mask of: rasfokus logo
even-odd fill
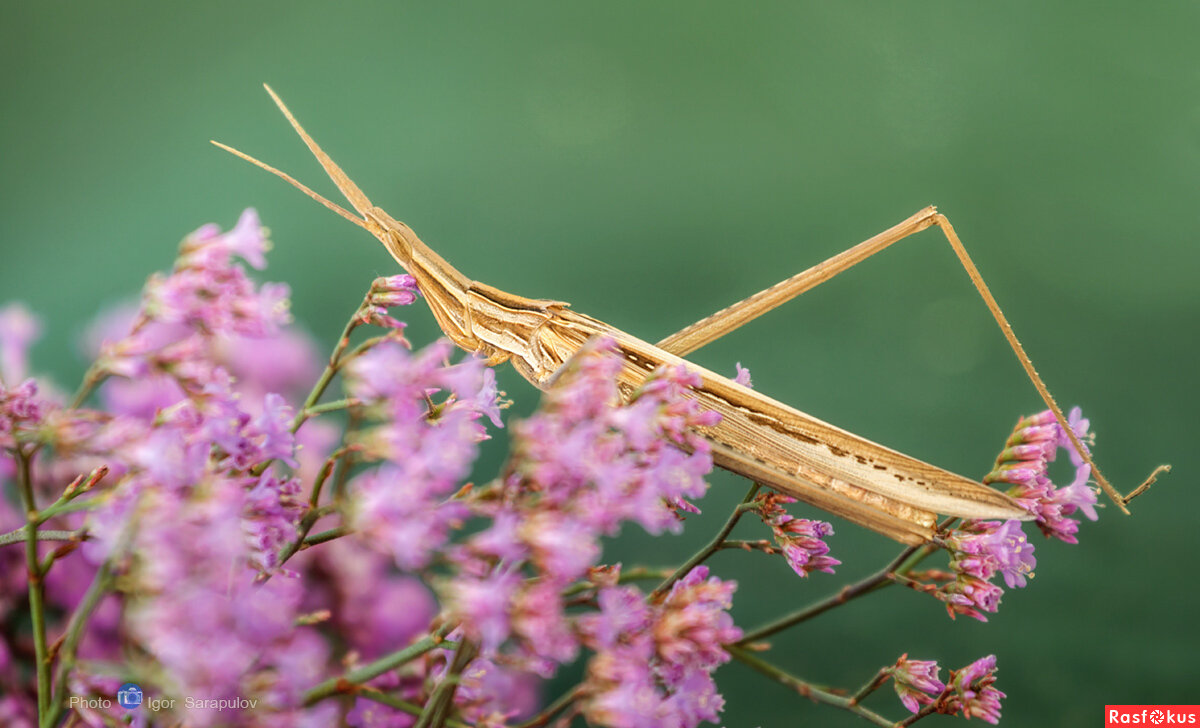
[[[1136,725],[1163,726],[1186,725],[1200,725],[1200,705],[1106,705],[1105,710],[1105,727]]]

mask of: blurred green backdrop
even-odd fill
[[[461,3],[419,6],[391,3],[5,3],[0,28],[3,87],[0,144],[0,300],[23,299],[43,315],[49,334],[35,351],[40,368],[71,384],[84,367],[71,341],[98,307],[134,293],[150,271],[168,266],[179,237],[206,221],[231,225],[243,206],[256,205],[277,242],[266,277],[291,283],[297,320],[329,343],[373,276],[395,270],[376,242],[281,183],[207,145],[210,137],[234,144],[326,191],[332,190],[258,85],[268,80],[363,189],[469,275],[520,294],[569,300],[578,308],[652,341],[936,203],[954,222],[1060,402],[1082,404],[1099,433],[1098,458],[1111,480],[1128,489],[1157,462],[1172,461],[1177,470],[1124,517],[1110,507],[1075,547],[1037,540],[1040,569],[1030,589],[1011,592],[990,624],[949,620],[934,601],[900,589],[851,605],[777,640],[773,659],[813,681],[854,686],[903,652],[955,666],[998,652],[1006,725],[1098,726],[1105,703],[1196,703],[1196,474],[1198,204],[1200,160],[1200,4],[1022,2],[778,3],[737,10],[716,3]],[[945,243],[928,231],[694,355],[698,362],[731,374],[738,360],[751,368],[758,388],[825,419],[958,472],[982,475],[1017,417],[1041,406]],[[878,568],[896,547],[842,522],[832,548],[845,563],[838,575],[796,579],[781,560],[725,552],[711,565],[740,582],[735,615],[748,627]],[[727,727],[866,724],[814,705],[733,665],[722,670]],[[744,487],[723,473],[683,537],[652,540],[630,530],[610,548],[613,560],[681,559],[709,536]],[[502,384],[525,412],[537,402],[534,393],[505,366]],[[412,339],[421,343],[435,334],[427,311],[413,309]],[[882,694],[869,705],[900,717],[895,698]]]

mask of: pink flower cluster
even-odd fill
[[[1001,700],[1006,695],[994,687],[996,667],[996,659],[994,655],[984,657],[961,669],[951,671],[949,683],[942,683],[937,677],[940,669],[935,661],[910,660],[904,654],[895,665],[884,672],[893,679],[894,687],[904,706],[912,713],[917,713],[924,706],[933,706],[929,710],[948,715],[961,715],[965,718],[978,718],[988,723],[999,724]]]
[[[1089,520],[1096,520],[1097,493],[1088,483],[1091,469],[1077,451],[1051,411],[1047,410],[1021,420],[1010,437],[994,468],[984,479],[984,483],[1006,483],[1012,486],[1008,492],[1035,516],[1038,526],[1046,535],[1072,544],[1077,543],[1078,520],[1070,517],[1081,511]],[[1067,452],[1074,470],[1073,482],[1064,486],[1056,486],[1047,475],[1048,463],[1053,462],[1060,448]],[[1068,413],[1068,423],[1076,436],[1085,446],[1095,438],[1089,431],[1089,422],[1077,406]]]
[[[1037,525],[1045,534],[1073,544],[1077,542],[1078,521],[1070,517],[1078,511],[1095,521],[1096,492],[1087,484],[1091,469],[1077,453],[1050,410],[1020,420],[984,483],[1011,483],[1008,493],[1035,517]],[[1008,588],[1024,587],[1036,566],[1033,546],[1022,531],[1020,522],[1011,520],[1003,523],[995,521],[968,521],[950,534],[946,542],[952,553],[953,580],[933,593],[946,604],[950,615],[964,614],[986,622],[983,612],[995,613],[1004,590],[990,580],[997,574],[1002,575]],[[1072,484],[1057,487],[1048,477],[1048,464],[1054,460],[1060,448],[1067,450],[1075,470]],[[1078,407],[1069,414],[1069,423],[1078,437],[1085,442],[1093,439]]]
[[[797,518],[785,512],[784,505],[796,502],[795,498],[769,491],[756,497],[755,509],[764,521],[772,530],[776,541],[788,563],[797,574],[804,577],[815,571],[834,573],[833,567],[842,563],[828,555],[829,547],[822,539],[833,534],[832,526],[828,522]]]
[[[731,658],[722,646],[740,639],[742,634],[728,614],[736,584],[709,576],[707,567],[698,566],[673,585],[661,603],[648,603],[638,588],[627,586],[608,586],[599,591],[599,613],[580,618],[585,644],[597,654],[589,661],[584,686],[586,697],[584,713],[593,723],[617,728],[692,727],[703,721],[717,721],[724,702],[710,673]]]

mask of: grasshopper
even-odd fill
[[[442,332],[460,348],[486,358],[490,366],[509,361],[523,377],[541,390],[552,386],[556,373],[594,336],[614,339],[623,362],[618,384],[627,395],[659,367],[683,365],[700,376],[701,384],[688,393],[704,407],[721,413],[721,423],[697,431],[710,442],[715,464],[903,543],[917,545],[937,541],[937,514],[970,519],[1030,519],[1031,515],[1007,495],[979,483],[878,444],[827,423],[681,358],[906,237],[936,225],[945,235],[1035,387],[1111,499],[1125,514],[1127,501],[1147,488],[1159,471],[1128,496],[1121,496],[1103,477],[1040,378],[948,220],[931,205],[876,236],[653,344],[569,308],[566,302],[521,297],[468,278],[421,241],[412,229],[373,204],[308,134],[269,85],[267,92],[357,214],[327,199],[280,170],[219,142],[212,143],[282,178],[324,206],[374,235],[403,269],[414,277]]]

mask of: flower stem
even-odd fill
[[[28,579],[29,604],[34,640],[36,665],[37,699],[39,721],[45,720],[49,708],[51,691],[50,668],[46,637],[43,573],[39,564],[37,546],[39,517],[33,492],[32,467],[30,455],[19,445],[15,453],[18,469],[17,479],[27,520],[25,528],[25,550]]]
[[[94,390],[96,386],[106,379],[108,374],[93,364],[85,373],[79,388],[73,396],[68,409],[79,409],[87,399]]]
[[[78,647],[83,635],[83,628],[103,596],[108,592],[113,580],[113,574],[110,561],[106,561],[99,569],[83,598],[70,618],[58,656],[58,663],[55,673],[55,681],[56,689],[48,713],[41,724],[43,728],[49,728],[57,724],[64,706],[67,684],[67,674],[74,665]]]
[[[305,693],[303,701],[304,705],[311,705],[323,699],[339,693],[351,692],[356,686],[404,664],[442,644],[444,636],[451,631],[455,625],[446,624],[409,646],[378,659],[368,664],[350,671],[341,676],[324,681]]]
[[[857,704],[853,699],[821,689],[797,677],[758,657],[745,648],[727,644],[726,648],[733,657],[749,667],[779,683],[792,689],[808,699],[843,709],[884,728],[894,728],[897,724],[872,711]]]
[[[851,704],[856,704],[860,703],[868,696],[883,685],[889,678],[891,674],[889,668],[881,668],[873,678],[862,686],[850,699]]]
[[[39,531],[35,529],[36,539],[40,541],[67,541],[82,540],[85,536],[84,528],[72,531],[60,530],[53,530]],[[0,546],[9,545],[27,540],[28,526],[23,526],[10,532],[0,535]]]
[[[305,538],[300,549],[301,550],[345,536],[353,532],[348,528],[343,526],[326,530]]]
[[[373,688],[361,688],[357,694],[364,698],[402,711],[414,716],[420,716],[423,710],[422,706],[406,701]],[[445,725],[451,728],[472,728],[469,724],[453,719],[447,719]]]
[[[622,570],[617,580],[618,585],[636,581],[653,579],[661,580],[675,573],[671,569],[655,568],[638,566]],[[565,589],[562,593],[562,597],[571,597],[598,588],[596,584],[590,581],[580,581]]]
[[[447,717],[453,703],[453,698],[458,686],[459,676],[475,656],[477,649],[474,644],[466,639],[462,639],[457,647],[446,672],[430,696],[421,714],[413,728],[442,728],[446,723]]]
[[[761,486],[755,482],[750,487],[737,506],[731,513],[726,522],[709,543],[686,561],[669,577],[660,584],[649,597],[652,600],[663,594],[678,580],[684,576],[714,553],[721,548],[726,538],[736,525]]]
[[[546,725],[559,713],[580,697],[582,693],[582,685],[577,685],[573,688],[565,692],[543,710],[525,722],[518,724],[515,728],[540,728]]]
[[[361,402],[356,398],[346,398],[318,405],[313,405],[305,410],[307,417],[311,417],[330,412],[342,410],[358,405]]]
[[[746,633],[737,644],[743,646],[770,636],[878,589],[886,587],[892,583],[891,577],[898,570],[922,547],[909,547],[904,550],[889,564],[874,574],[844,587],[836,593],[774,621]]]
[[[346,323],[326,366],[293,421],[291,428],[292,432],[296,432],[309,416],[309,410],[314,407],[323,395],[339,369],[342,355],[349,346],[350,336],[353,331],[361,322],[358,316],[361,305]]]

